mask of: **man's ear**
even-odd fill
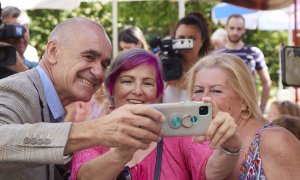
[[[54,64],[58,63],[57,62],[58,53],[58,49],[56,41],[49,41],[47,44],[47,46],[46,51],[49,63]]]

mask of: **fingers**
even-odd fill
[[[146,116],[158,123],[164,122],[166,118],[165,117],[162,113],[155,109],[144,105],[125,105],[124,109],[125,108],[129,108],[132,113],[137,115]]]
[[[194,143],[200,143],[206,141],[207,141],[207,140],[206,136],[194,136],[192,140]]]
[[[222,112],[219,111],[215,118],[213,120],[209,127],[206,135],[208,140],[212,141],[210,143],[210,147],[213,148],[217,148],[235,134],[237,130],[237,127],[234,120],[228,113]]]
[[[104,118],[106,122],[104,123],[102,119],[98,122],[102,121],[102,125],[98,127],[100,132],[101,131],[110,137],[106,137],[111,139],[107,141],[111,143],[106,146],[112,147],[116,147],[127,146],[139,149],[146,149],[151,142],[158,142],[161,138],[160,136],[161,132],[161,128],[158,122],[164,121],[165,117],[161,113],[154,109],[146,106],[140,105],[125,105],[117,109],[112,112]]]
[[[203,97],[202,100],[203,102],[207,103],[211,103],[212,105],[212,118],[215,118],[217,114],[219,111],[219,109],[217,105],[212,99],[211,97],[205,96],[207,97]]]
[[[120,132],[121,130],[122,134],[126,134],[131,138],[141,141],[144,143],[157,142],[161,139],[159,135],[160,131],[160,127],[158,125],[158,129],[156,133],[152,131],[147,128],[138,127],[136,126],[127,125],[125,126],[121,126],[120,128]]]
[[[217,144],[213,146],[216,148],[218,148],[227,141],[228,141],[228,139],[232,137],[236,132],[236,125],[232,125],[227,129],[229,130],[225,133],[224,134],[217,143]]]
[[[161,137],[156,134],[152,133],[152,132],[145,129],[131,126],[126,126],[128,127],[122,127],[125,129],[119,130],[123,133],[120,133],[121,139],[122,137],[121,143],[122,141],[122,146],[137,149],[147,149],[149,146],[151,142],[156,142],[160,141]],[[124,136],[124,134],[128,135],[129,136]]]

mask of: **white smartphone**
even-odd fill
[[[194,101],[189,102],[171,103],[151,104],[147,105],[158,110],[164,114],[167,120],[163,123],[160,124],[163,130],[162,135],[164,137],[182,136],[205,135],[208,128],[212,119],[212,105],[209,103],[198,102]]]

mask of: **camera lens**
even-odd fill
[[[0,48],[0,61],[2,61],[6,59],[7,58],[7,54],[4,48]]]
[[[208,106],[202,106],[200,107],[199,108],[199,114],[202,115],[207,115],[209,110]]]

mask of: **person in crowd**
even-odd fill
[[[300,106],[297,104],[288,100],[278,101],[280,100],[276,101],[273,101],[270,105],[268,112],[266,114],[266,119],[272,124],[281,126],[287,129],[292,133],[299,139],[300,139],[300,118],[299,120],[300,114]]]
[[[55,179],[53,164],[63,164],[69,161],[75,151],[98,145],[109,147],[122,147],[142,149],[147,149],[151,142],[159,142],[161,130],[159,125],[165,118],[162,113],[152,108],[141,105],[127,105],[119,108],[107,115],[92,121],[87,121],[75,123],[63,122],[65,112],[63,108],[74,101],[88,101],[104,81],[104,76],[106,69],[109,64],[112,50],[111,43],[103,27],[95,21],[80,17],[68,19],[56,26],[50,35],[45,51],[37,67],[0,80],[0,134],[1,138],[0,145],[0,179]],[[147,127],[147,129],[137,127]]]
[[[69,121],[76,121],[76,122],[80,121],[87,120],[99,117],[105,114],[109,111],[108,107],[109,103],[104,99],[104,97],[97,103],[96,98],[95,100],[94,95],[91,100],[88,102],[75,102],[71,104],[67,107],[67,115],[66,119]],[[120,49],[125,50],[131,49],[134,48],[142,48],[148,50],[148,45],[141,30],[138,27],[134,26],[130,26],[121,31],[119,35],[119,45]]]
[[[19,38],[8,38],[0,39],[0,41],[11,44],[15,47],[17,52],[16,63],[17,64],[5,67],[0,67],[0,79],[3,78],[7,77],[18,72],[20,72],[25,71],[34,67],[38,65],[36,62],[32,62],[24,57],[24,53],[29,43],[29,25],[28,27],[29,20],[28,16],[26,12],[22,11],[16,7],[10,6],[8,6],[4,8],[3,7],[1,16],[2,20],[2,23],[9,23],[20,24],[24,27],[23,32],[24,33],[23,37]]]
[[[221,28],[220,28],[216,30],[212,33],[211,38],[212,43],[215,49],[217,49],[224,48],[226,43],[227,43],[228,39],[227,33],[225,29]]]
[[[297,104],[287,100],[282,100],[284,101],[273,101],[270,105],[269,109],[266,115],[266,118],[270,123],[274,121],[273,120],[281,116],[281,115],[285,115],[296,116],[300,117],[300,106]]]
[[[264,113],[267,103],[269,95],[271,88],[271,81],[267,66],[265,61],[263,52],[259,48],[252,46],[247,45],[244,43],[242,38],[246,31],[245,28],[245,19],[239,14],[234,14],[229,16],[227,20],[225,28],[227,32],[228,36],[228,40],[224,48],[217,51],[222,52],[231,53],[237,55],[247,64],[248,68],[251,72],[255,82],[256,78],[256,71],[261,81],[262,88],[260,104],[260,110]]]
[[[106,114],[109,109],[107,109],[109,103],[103,98],[102,99],[99,103],[96,103],[96,98],[95,100],[94,95],[91,100],[88,102],[75,102],[71,104],[67,107],[67,115],[66,119],[69,121],[76,121],[74,122],[93,119],[90,117],[96,118],[101,116],[102,115]],[[121,50],[126,50],[134,48],[142,48],[148,50],[148,45],[143,34],[143,33],[138,27],[134,26],[129,26],[121,31],[119,35],[119,46]]]
[[[206,136],[198,136],[194,137],[194,143],[192,136],[164,138],[162,148],[162,157],[160,179],[220,179],[224,178],[232,171],[238,155],[229,154],[224,148],[229,149],[233,152],[238,152],[241,145],[238,135],[235,132],[236,125],[228,115],[219,113],[217,109],[213,109],[215,114]],[[105,85],[109,94],[113,107],[114,111],[126,104],[140,104],[159,103],[163,93],[164,86],[161,66],[156,56],[145,50],[139,48],[121,52],[112,62],[107,71],[106,76]],[[151,143],[149,147],[145,150],[138,150],[134,148],[127,148],[121,147],[109,149],[108,147],[99,146],[77,152],[74,155],[71,164],[71,180],[80,179],[116,179],[124,167],[130,171],[129,175],[133,179],[154,179],[154,176],[157,152],[157,143]],[[202,141],[210,139],[209,145],[217,150],[214,152],[209,148],[208,143],[201,143]]]
[[[189,93],[193,101],[202,101],[208,97],[215,103],[219,110],[219,113],[226,113],[234,119],[238,127],[238,132],[242,140],[241,154],[232,174],[228,179],[297,179],[300,175],[299,167],[300,165],[300,142],[288,131],[281,127],[273,127],[264,119],[257,102],[257,96],[255,86],[250,72],[245,64],[238,56],[226,53],[214,53],[199,60],[191,69],[188,73],[188,85]]]
[[[24,53],[24,55],[23,53],[25,59],[29,61],[38,63],[39,59],[40,60],[37,49],[35,47],[28,43],[28,44]],[[21,15],[24,22],[23,23],[27,25],[28,31],[28,36],[29,36],[30,35],[29,30],[30,23],[30,19],[27,13],[25,12],[27,11],[22,11],[21,14],[23,15]],[[28,37],[28,41],[29,41],[30,38]]]
[[[293,134],[300,140],[300,117],[298,116],[292,116],[287,114],[283,114],[274,119],[271,124],[274,125],[278,125],[283,127],[290,131]]]
[[[121,50],[125,50],[135,48],[142,48],[146,50],[148,50],[149,49],[143,33],[140,28],[139,28],[136,26],[129,26],[122,30],[119,34],[118,41],[119,39],[119,46]]]
[[[198,61],[199,58],[203,56],[212,51],[213,47],[210,40],[210,31],[209,26],[207,21],[202,14],[197,12],[193,12],[188,14],[177,22],[173,35],[176,38],[186,38],[193,39],[193,50],[181,51],[180,54],[182,71],[182,75],[180,79],[167,81],[164,93],[163,102],[176,102],[189,100],[186,90],[185,84],[184,84],[186,77],[186,73],[190,68],[194,64]]]

